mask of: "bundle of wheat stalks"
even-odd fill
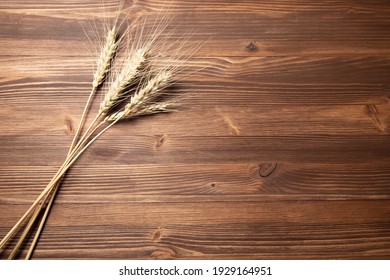
[[[147,35],[144,29],[145,22],[138,19],[135,24],[128,25],[126,20],[119,21],[118,13],[112,23],[105,27],[104,41],[97,59],[96,69],[93,75],[92,88],[83,112],[79,125],[72,142],[66,159],[52,179],[31,206],[0,242],[0,250],[4,249],[5,245],[18,233],[22,233],[9,256],[9,260],[17,257],[19,250],[32,230],[34,225],[38,226],[25,259],[30,259],[34,250],[59,188],[61,180],[66,172],[91,144],[110,128],[120,121],[146,115],[173,111],[172,106],[177,101],[167,97],[166,88],[172,84],[178,73],[177,68],[185,59],[181,53],[181,46],[185,43],[177,45],[178,41],[167,46],[167,39],[160,40],[169,21],[166,15],[154,22]],[[99,109],[90,125],[85,129],[85,122],[94,97],[99,91],[103,91],[102,84],[107,84]],[[163,52],[174,46],[174,53],[167,58]],[[126,53],[121,60],[120,52]]]

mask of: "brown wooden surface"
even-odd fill
[[[66,176],[33,258],[38,259],[351,259],[390,259],[390,4],[387,0],[375,1],[264,1],[250,0],[240,1],[189,1],[172,1],[170,7],[177,36],[193,31],[191,42],[204,43],[187,64],[191,69],[203,69],[180,82],[179,91],[191,97],[179,112],[145,118],[117,125],[92,146]],[[4,236],[50,180],[63,161],[89,92],[94,58],[86,46],[88,42],[80,26],[87,28],[99,12],[99,1],[39,1],[35,0],[17,1],[1,0],[0,8],[0,237]],[[164,0],[136,1],[133,10],[135,14],[153,17],[164,7]],[[257,46],[254,51],[246,47],[252,42]],[[105,0],[108,6],[116,1]],[[8,248],[0,257],[6,258]]]

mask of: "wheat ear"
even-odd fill
[[[167,71],[163,71],[145,83],[145,85],[132,96],[129,103],[125,105],[124,109],[107,117],[104,121],[114,121],[118,119],[124,119],[133,117],[136,115],[142,115],[139,113],[144,112],[144,114],[149,110],[162,111],[164,105],[151,104],[150,102],[160,96],[161,96],[161,90],[166,87],[169,83],[171,79],[171,73]]]
[[[99,114],[105,114],[116,105],[125,97],[128,92],[128,89],[133,83],[139,74],[141,69],[146,62],[147,58],[146,58],[148,50],[147,48],[140,48],[130,54],[126,60],[122,69],[116,78],[111,85],[104,98],[100,106]]]
[[[99,57],[97,61],[97,66],[93,78],[92,86],[95,88],[99,87],[103,82],[107,75],[109,71],[111,66],[111,62],[116,53],[119,44],[118,40],[118,31],[116,27],[113,27],[107,34],[105,44],[100,53]]]

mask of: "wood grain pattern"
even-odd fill
[[[38,259],[390,259],[390,6],[388,1],[328,0],[317,3],[281,0],[193,1],[172,1],[170,5],[172,41],[189,32],[194,32],[189,44],[203,43],[182,70],[192,73],[179,82],[176,90],[187,98],[179,112],[145,118],[118,124],[91,147],[67,174],[33,258]],[[87,39],[82,28],[92,36],[94,23],[99,30],[100,1],[11,1],[5,0],[0,3],[0,200],[0,236],[4,236],[49,181],[64,159],[89,92],[94,60],[94,46]],[[167,1],[159,0],[126,1],[126,6],[133,6],[129,17],[142,16],[156,18]],[[12,241],[0,255],[4,259],[16,240]],[[117,1],[107,0],[107,7],[114,7]],[[93,107],[98,106],[99,96]]]

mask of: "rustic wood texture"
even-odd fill
[[[188,97],[179,112],[149,117],[119,124],[108,132],[85,153],[66,176],[33,258],[38,259],[390,259],[390,2],[385,0],[372,1],[348,0],[314,2],[281,0],[261,1],[182,0],[173,2],[168,6],[173,16],[171,32],[178,36],[192,31],[191,43],[203,43],[186,65],[188,71],[199,70],[183,79],[176,89]],[[0,237],[4,236],[50,180],[65,157],[90,89],[94,57],[82,27],[89,33],[100,12],[99,1],[1,0],[0,6]],[[164,0],[126,1],[126,7],[133,5],[132,13],[153,18],[167,5]],[[105,0],[106,6],[115,6],[116,0]],[[11,250],[9,246],[0,255],[4,259]]]

